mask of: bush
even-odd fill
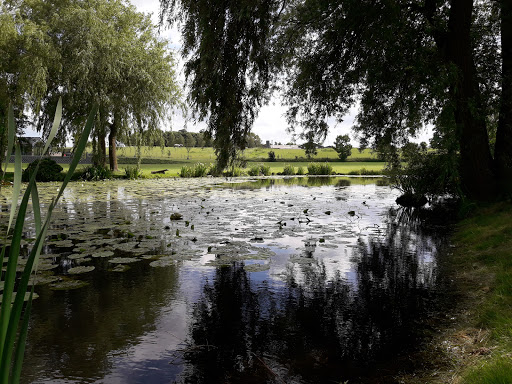
[[[194,173],[194,177],[206,177],[210,169],[210,165],[209,165],[202,163],[196,163],[194,166],[193,171]]]
[[[271,172],[270,171],[270,166],[269,166],[262,164],[261,163],[260,168],[261,174],[265,176],[270,176]]]
[[[53,160],[49,158],[44,158],[40,160],[36,160],[29,164],[27,168],[23,171],[22,176],[22,180],[28,182],[37,165],[40,162],[39,170],[36,176],[36,181],[44,182],[55,181],[61,181],[64,179],[64,175],[61,173],[63,168]]]
[[[249,168],[248,173],[249,176],[259,176],[260,174],[260,166],[258,165],[254,165]]]
[[[182,177],[186,178],[199,177],[203,177],[207,176],[208,173],[214,171],[214,169],[209,165],[207,165],[203,163],[197,163],[192,166],[184,166],[181,168],[179,176]]]
[[[462,196],[459,185],[458,163],[459,159],[457,154],[450,153],[419,151],[408,159],[407,165],[392,169],[388,173],[390,177],[391,185],[397,188],[405,194],[420,195],[425,195],[430,201],[435,197],[446,195],[457,196]]]
[[[183,178],[189,178],[193,177],[193,168],[189,166],[182,166],[180,170],[179,176]]]
[[[308,166],[308,174],[311,175],[330,175],[333,173],[332,166],[328,163],[310,163]]]
[[[296,175],[304,175],[305,173],[304,168],[301,166],[300,166],[297,171]]]
[[[268,161],[271,162],[275,162],[276,160],[276,156],[274,151],[269,151],[268,154]]]
[[[231,169],[225,172],[224,171],[224,176],[229,177],[238,177],[243,175],[243,171],[241,168],[237,167],[232,167]]]
[[[258,164],[260,165],[254,165],[250,167],[250,168],[247,172],[249,176],[258,176],[262,175],[264,176],[268,176],[271,174],[270,170],[270,166],[267,166],[263,164]]]
[[[92,165],[84,169],[79,175],[79,179],[86,181],[95,181],[111,179],[112,177],[112,173],[108,167],[102,166],[96,166]]]
[[[137,166],[129,166],[124,169],[125,171],[125,175],[127,179],[131,179],[131,180],[140,178],[142,176],[142,172],[140,168]]]
[[[283,173],[285,175],[295,175],[295,169],[292,165],[286,164],[284,168]]]

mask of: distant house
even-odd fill
[[[39,137],[20,137],[19,140],[22,155],[30,155],[34,156],[36,155],[40,155],[44,147],[44,141]]]

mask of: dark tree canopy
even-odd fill
[[[405,144],[427,124],[435,126],[435,148],[448,158],[457,158],[462,189],[468,197],[487,200],[512,190],[512,44],[512,6],[509,0],[492,1],[454,0],[345,0],[323,1],[317,0],[217,2],[161,0],[163,14],[182,21],[182,30],[185,42],[183,53],[187,60],[186,71],[191,89],[190,98],[199,118],[207,119],[222,166],[233,158],[271,86],[278,86],[283,90],[289,126],[301,128],[300,134],[308,143],[324,138],[328,130],[327,119],[332,118],[341,121],[351,107],[357,105],[359,110],[354,128],[362,144],[388,152],[392,158],[397,158],[397,149]]]

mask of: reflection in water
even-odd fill
[[[202,298],[195,306],[190,332],[189,345],[184,354],[186,367],[179,383],[242,383],[283,382],[312,383],[339,382],[345,380],[363,382],[365,378],[379,376],[379,382],[394,382],[390,378],[398,372],[388,365],[385,372],[373,372],[376,361],[386,360],[415,345],[421,329],[418,320],[435,309],[432,303],[436,285],[440,285],[432,263],[425,259],[431,252],[442,249],[444,240],[427,227],[417,227],[400,224],[398,212],[391,210],[388,216],[390,224],[385,238],[360,239],[352,257],[355,263],[354,276],[342,276],[337,272],[334,277],[329,277],[322,262],[302,265],[300,278],[290,269],[285,288],[277,290],[263,283],[251,279],[240,262],[217,269],[214,279],[205,282]]]
[[[381,383],[382,370],[373,368],[397,357],[395,352],[414,344],[418,319],[431,310],[442,274],[437,273],[437,254],[442,247],[442,238],[417,212],[391,209],[397,193],[363,178],[301,178],[262,180],[239,189],[213,187],[226,180],[172,180],[130,181],[73,185],[66,191],[60,210],[56,212],[42,260],[48,270],[38,272],[52,281],[35,287],[40,296],[34,304],[22,383],[53,383],[200,383],[255,382],[320,383],[350,379],[350,384],[365,382],[359,376],[372,377]],[[51,291],[62,281],[84,281],[90,284],[75,291]],[[74,276],[70,267],[93,266],[94,271]],[[131,259],[130,270],[123,272],[123,258]],[[33,236],[33,221],[29,216],[27,237]],[[39,191],[46,203],[51,189]],[[183,214],[183,220],[170,220],[173,213]],[[389,376],[396,372],[388,366]]]
[[[257,179],[246,182],[238,183],[228,183],[222,184],[222,187],[229,187],[236,190],[240,190],[247,189],[251,190],[263,188],[270,190],[274,187],[285,186],[319,187],[333,185],[339,187],[346,187],[352,184],[370,184],[382,179],[378,179],[371,177],[339,177],[317,176],[309,176],[307,177],[293,177],[273,178]],[[384,180],[381,185],[387,185]]]
[[[121,274],[110,272],[96,273],[91,279],[89,287],[67,292],[53,292],[47,289],[40,291],[40,297],[34,301],[31,321],[33,325],[30,330],[26,354],[31,359],[24,365],[23,382],[42,382],[48,373],[49,382],[53,382],[57,371],[60,377],[80,377],[92,379],[101,378],[111,366],[108,356],[116,352],[125,350],[137,341],[137,339],[152,329],[163,307],[174,298],[177,287],[177,272],[174,266],[165,269],[154,269],[147,266],[139,265],[128,272]]]

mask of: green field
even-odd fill
[[[179,163],[173,163],[171,159],[168,163],[156,164],[142,164],[141,167],[144,177],[158,178],[161,177],[178,177],[180,171],[183,166],[195,164],[198,161],[182,161]],[[382,162],[332,162],[331,164],[334,172],[338,174],[349,174],[356,171],[364,170],[374,172],[379,172],[383,170],[386,164]],[[263,164],[271,167],[271,173],[277,174],[283,171],[285,165],[289,164],[294,166],[296,172],[301,165],[306,173],[309,162],[296,162],[292,163],[282,162],[262,162],[252,163],[250,162],[245,170],[245,175],[250,167],[255,164]],[[130,165],[119,164],[119,171],[114,174],[120,176],[124,175],[124,169]],[[154,175],[150,172],[155,171],[164,170],[168,170],[165,175],[159,174]],[[14,164],[9,164],[6,172],[14,172]],[[63,167],[64,172],[68,171],[69,165],[65,164],[59,164]],[[88,165],[79,165],[77,169],[86,167]],[[24,169],[29,164],[23,164]]]
[[[188,154],[187,149],[183,147],[173,148],[175,147],[166,147],[163,149],[159,147],[143,147],[142,152],[142,158],[163,159],[174,161],[185,161],[190,160],[196,162],[214,162],[216,157],[213,148],[209,147],[205,148],[191,148]],[[304,150],[300,149],[280,149],[258,148],[251,148],[243,151],[242,156],[249,161],[264,161],[268,159],[268,154],[271,150],[274,152],[278,161],[310,161],[306,158]],[[370,149],[366,149],[361,152],[357,149],[352,149],[352,154],[346,161],[373,161],[377,160],[377,156]],[[334,161],[338,160],[338,156],[335,150],[331,148],[323,148],[318,150],[318,154],[311,159],[311,161],[320,161],[326,159]],[[124,147],[117,149],[118,157],[136,158],[136,147]]]

